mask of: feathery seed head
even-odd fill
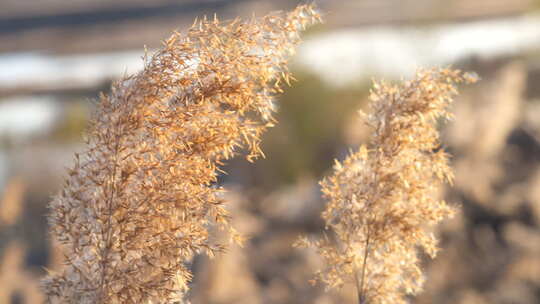
[[[335,238],[331,240],[310,241],[304,238],[296,244],[302,247],[314,247],[326,262],[327,269],[318,273],[318,278],[330,288],[342,286],[345,282],[353,282],[357,285],[359,302],[372,304],[387,303],[405,303],[404,294],[417,294],[421,289],[424,279],[418,264],[417,248],[421,247],[429,256],[435,257],[437,251],[436,240],[427,228],[453,213],[453,208],[435,196],[439,182],[452,182],[453,175],[448,163],[448,155],[441,149],[436,124],[439,118],[451,118],[448,107],[457,93],[455,83],[475,81],[474,77],[456,70],[445,69],[419,70],[414,79],[395,86],[384,82],[375,82],[370,96],[371,104],[371,114],[365,115],[366,121],[372,130],[370,145],[363,145],[341,163],[336,161],[333,174],[321,181],[322,191],[328,202],[322,215],[328,229],[333,231]]]
[[[273,96],[280,92],[279,83],[289,79],[286,63],[299,39],[299,30],[319,19],[312,6],[300,6],[292,12],[272,14],[259,20],[222,22],[216,19],[196,21],[186,34],[175,33],[163,43],[162,49],[146,60],[143,71],[113,84],[111,95],[102,96],[90,128],[86,151],[77,156],[63,188],[50,204],[51,213],[49,218],[53,235],[63,243],[66,256],[66,267],[61,273],[49,275],[44,282],[49,301],[54,303],[181,303],[192,276],[186,265],[195,254],[205,252],[211,256],[223,250],[223,246],[210,241],[209,228],[214,225],[228,227],[228,215],[223,205],[222,189],[214,186],[222,162],[234,156],[239,148],[247,148],[249,161],[262,154],[259,145],[261,135],[273,122]]]

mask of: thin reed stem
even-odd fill
[[[359,303],[362,304],[368,304],[364,301],[366,301],[365,290],[365,279],[367,266],[368,256],[369,258],[370,244],[370,239],[371,235],[369,229],[370,231],[370,225],[366,225],[366,237],[364,253],[362,264],[361,275],[360,285],[358,287],[359,299]]]

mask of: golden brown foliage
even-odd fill
[[[88,149],[76,158],[63,189],[50,204],[52,234],[65,245],[66,267],[60,274],[51,274],[44,282],[49,302],[75,303],[181,303],[192,275],[186,265],[196,253],[204,252],[211,256],[223,249],[222,245],[213,243],[208,231],[211,225],[229,229],[227,213],[223,206],[222,189],[214,185],[222,162],[232,157],[239,148],[247,148],[249,161],[262,154],[259,147],[260,136],[273,122],[273,96],[280,91],[280,81],[290,81],[285,60],[293,53],[301,28],[320,19],[311,6],[300,6],[289,14],[271,14],[260,20],[221,22],[215,19],[196,22],[186,34],[175,33],[165,41],[162,49],[146,62],[144,70],[113,85],[112,94],[101,98],[88,138]]]
[[[456,93],[455,83],[471,80],[467,74],[448,69],[420,70],[414,79],[398,85],[376,82],[370,96],[372,113],[366,117],[366,122],[373,131],[369,145],[361,147],[341,163],[335,161],[334,174],[321,182],[323,193],[328,202],[323,215],[327,228],[334,232],[335,240],[328,239],[312,242],[302,238],[298,246],[315,247],[328,266],[326,270],[318,272],[318,278],[330,287],[338,287],[347,282],[354,282],[357,286],[359,303],[405,303],[404,294],[415,294],[420,291],[424,280],[420,269],[417,248],[421,247],[429,256],[434,257],[437,252],[436,240],[427,228],[453,213],[452,208],[444,201],[437,199],[437,187],[441,181],[452,182],[453,175],[448,163],[448,155],[440,148],[439,135],[435,125],[440,117],[449,118],[448,107]]]

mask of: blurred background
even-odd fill
[[[228,163],[222,183],[227,189],[235,227],[250,238],[244,248],[231,247],[227,253],[212,260],[198,256],[192,265],[195,276],[190,295],[193,303],[356,303],[352,286],[327,294],[321,286],[311,286],[308,281],[321,264],[312,253],[291,248],[299,234],[316,237],[325,229],[319,215],[324,205],[317,182],[330,171],[334,158],[343,159],[349,150],[366,141],[367,132],[356,111],[365,108],[371,78],[401,79],[412,75],[416,68],[449,65],[478,72],[481,82],[464,88],[453,109],[457,118],[443,129],[445,147],[454,155],[452,162],[456,172],[456,184],[444,192],[448,200],[462,206],[462,213],[437,228],[443,250],[435,261],[425,259],[426,291],[410,303],[539,304],[540,296],[540,0],[318,0],[326,23],[309,30],[291,66],[298,81],[279,98],[279,124],[265,135],[263,141],[266,158],[251,164],[239,158]],[[144,47],[155,50],[172,30],[185,30],[197,16],[217,14],[221,19],[265,14],[273,10],[290,10],[300,1],[224,0],[71,0],[0,0],[0,303],[40,303],[45,300],[38,284],[46,269],[60,269],[63,255],[47,235],[47,202],[60,188],[65,168],[71,164],[73,152],[82,149],[82,135],[99,93],[108,91],[112,80],[141,69]]]

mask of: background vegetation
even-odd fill
[[[444,145],[453,156],[451,163],[456,175],[454,187],[443,191],[447,201],[461,204],[463,210],[453,219],[444,221],[439,232],[442,250],[436,260],[425,259],[422,264],[427,276],[425,292],[410,301],[414,303],[538,303],[540,296],[540,160],[539,45],[534,32],[527,34],[527,24],[536,24],[538,18],[535,1],[436,1],[388,1],[320,1],[321,9],[326,12],[325,24],[307,33],[305,47],[301,48],[291,68],[297,80],[279,99],[278,124],[264,135],[262,149],[267,157],[253,164],[235,159],[226,164],[227,175],[219,176],[219,182],[228,189],[229,211],[233,216],[232,226],[250,237],[244,248],[231,246],[227,253],[212,259],[197,257],[189,266],[195,277],[189,296],[193,303],[355,303],[356,295],[353,285],[347,285],[339,292],[324,293],[324,288],[307,283],[322,264],[315,255],[292,248],[291,244],[301,235],[318,237],[325,225],[319,215],[325,207],[317,181],[329,174],[334,158],[344,159],[349,148],[365,143],[369,133],[355,112],[367,104],[370,77],[394,79],[407,75],[407,68],[428,63],[435,65],[451,63],[463,69],[476,71],[482,81],[464,89],[454,105],[455,120],[442,129]],[[154,50],[173,28],[186,29],[197,15],[218,13],[223,18],[266,14],[269,10],[293,8],[295,1],[204,1],[156,1],[151,4],[142,1],[126,0],[113,5],[105,1],[78,1],[66,6],[64,1],[6,1],[1,4],[0,25],[0,171],[0,303],[40,303],[44,299],[37,282],[45,275],[44,268],[59,269],[63,257],[47,234],[46,205],[60,188],[65,168],[71,164],[73,152],[81,149],[82,133],[100,91],[109,91],[111,78],[119,77],[126,69],[137,69],[143,44]],[[428,37],[451,54],[450,59],[437,59],[438,48],[419,51],[392,37],[412,38],[414,45],[423,46],[419,36]],[[359,47],[352,56],[346,52],[351,45],[337,44],[345,36],[367,44],[368,48]],[[478,24],[487,24],[478,40],[485,48],[476,47],[468,35],[474,33]],[[511,36],[501,35],[496,24],[503,21]],[[74,16],[90,16],[76,24],[68,22]],[[321,58],[337,58],[332,69]],[[352,67],[359,73],[351,76],[347,67]],[[141,9],[146,9],[146,16],[136,14]],[[39,63],[47,59],[47,70]],[[464,31],[451,32],[464,25]]]

